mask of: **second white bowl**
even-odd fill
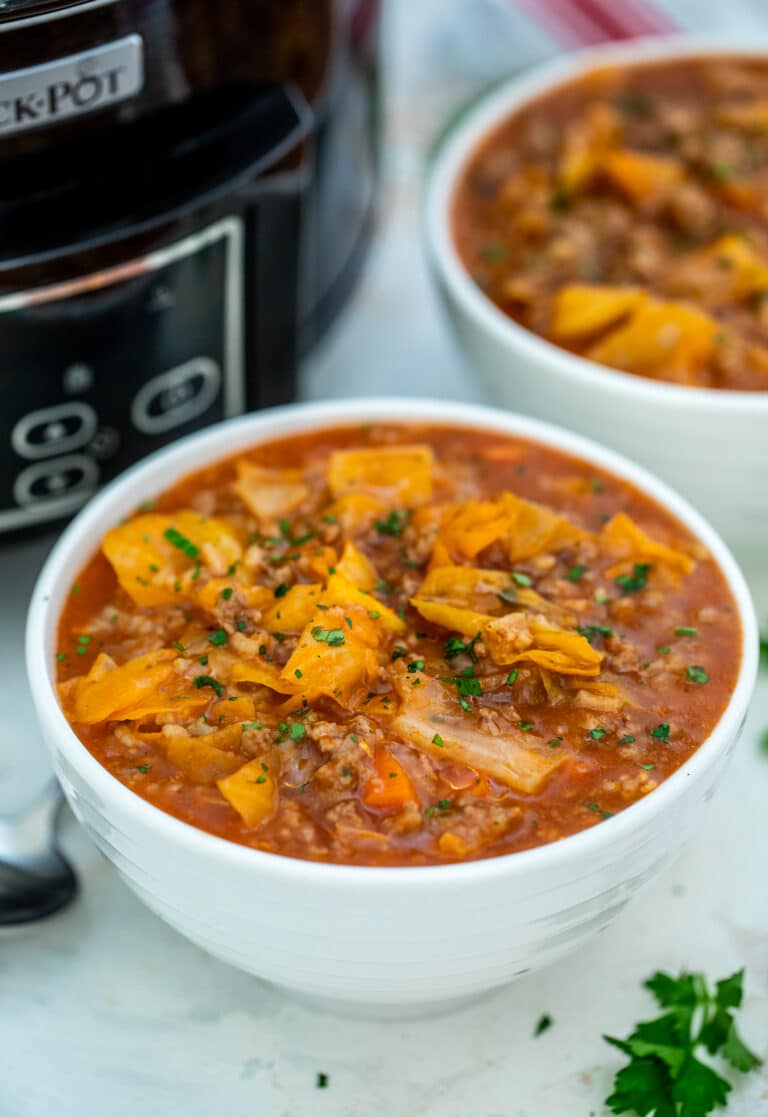
[[[452,206],[455,188],[477,147],[506,119],[529,102],[599,66],[718,54],[766,57],[768,44],[718,43],[685,35],[609,45],[574,54],[507,82],[483,100],[456,127],[436,160],[428,190],[426,217],[431,261],[463,349],[487,386],[494,403],[569,427],[608,445],[646,466],[688,497],[708,517],[733,548],[751,584],[761,623],[768,629],[768,399],[768,393],[687,388],[609,369],[564,351],[518,325],[487,298],[469,276],[456,248],[452,227]]]

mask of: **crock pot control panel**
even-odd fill
[[[0,533],[43,524],[71,514],[101,485],[133,461],[184,434],[244,410],[243,339],[243,231],[241,219],[233,215],[153,254],[71,282],[0,297],[4,367],[19,370],[0,414],[0,440],[11,460],[0,473]]]

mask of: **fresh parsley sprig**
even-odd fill
[[[629,1063],[616,1074],[612,1093],[605,1103],[614,1114],[635,1114],[639,1117],[706,1117],[715,1109],[726,1105],[731,1084],[708,1063],[698,1057],[702,1050],[712,1056],[718,1055],[740,1072],[748,1072],[760,1064],[758,1057],[745,1045],[737,1030],[733,1012],[742,1004],[744,970],[715,983],[712,991],[704,975],[683,972],[677,977],[660,971],[644,983],[665,1012],[656,1019],[640,1023],[625,1040],[604,1036],[605,1040],[629,1057]]]

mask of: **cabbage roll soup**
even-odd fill
[[[699,57],[599,69],[556,88],[522,108],[486,139],[468,163],[454,200],[454,236],[466,269],[499,308],[520,324],[565,349],[622,371],[692,387],[768,392],[768,60],[731,57]]]
[[[84,746],[127,788],[178,819],[240,844],[298,858],[359,865],[429,865],[495,856],[540,846],[609,820],[659,787],[705,740],[729,701],[739,670],[741,633],[736,608],[721,572],[702,544],[663,508],[629,484],[552,448],[485,430],[379,424],[315,432],[263,445],[187,477],[110,529],[68,595],[58,633],[57,665],[61,706]]]

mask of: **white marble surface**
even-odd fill
[[[206,1117],[223,1111],[255,1117],[363,1117],[585,1117],[599,1114],[619,1060],[600,1038],[603,1031],[621,1034],[652,1008],[639,983],[657,967],[703,969],[716,978],[746,964],[748,997],[743,1015],[744,1032],[759,1052],[768,1057],[768,754],[758,743],[768,724],[768,678],[765,674],[727,779],[707,815],[699,840],[596,941],[577,955],[456,1015],[402,1024],[340,1020],[306,1011],[264,985],[207,957],[167,928],[132,896],[70,818],[62,839],[84,882],[82,899],[69,911],[34,930],[0,939],[0,1117],[133,1117],[137,1113]],[[489,75],[457,31],[461,0],[398,0],[387,36],[392,89],[383,228],[359,296],[306,373],[303,390],[306,397],[402,393],[480,399],[439,313],[424,266],[417,213],[426,148],[439,120]],[[20,666],[23,610],[31,579],[48,545],[32,544],[0,552],[0,813],[29,792],[46,771]],[[727,1111],[737,1117],[768,1116],[768,1071],[741,1082]],[[534,1040],[534,1024],[544,1011],[554,1018],[552,1030]],[[474,11],[492,19],[494,4],[477,1]],[[326,1090],[315,1087],[320,1071],[330,1077]],[[498,51],[488,51],[489,67],[499,67]]]

